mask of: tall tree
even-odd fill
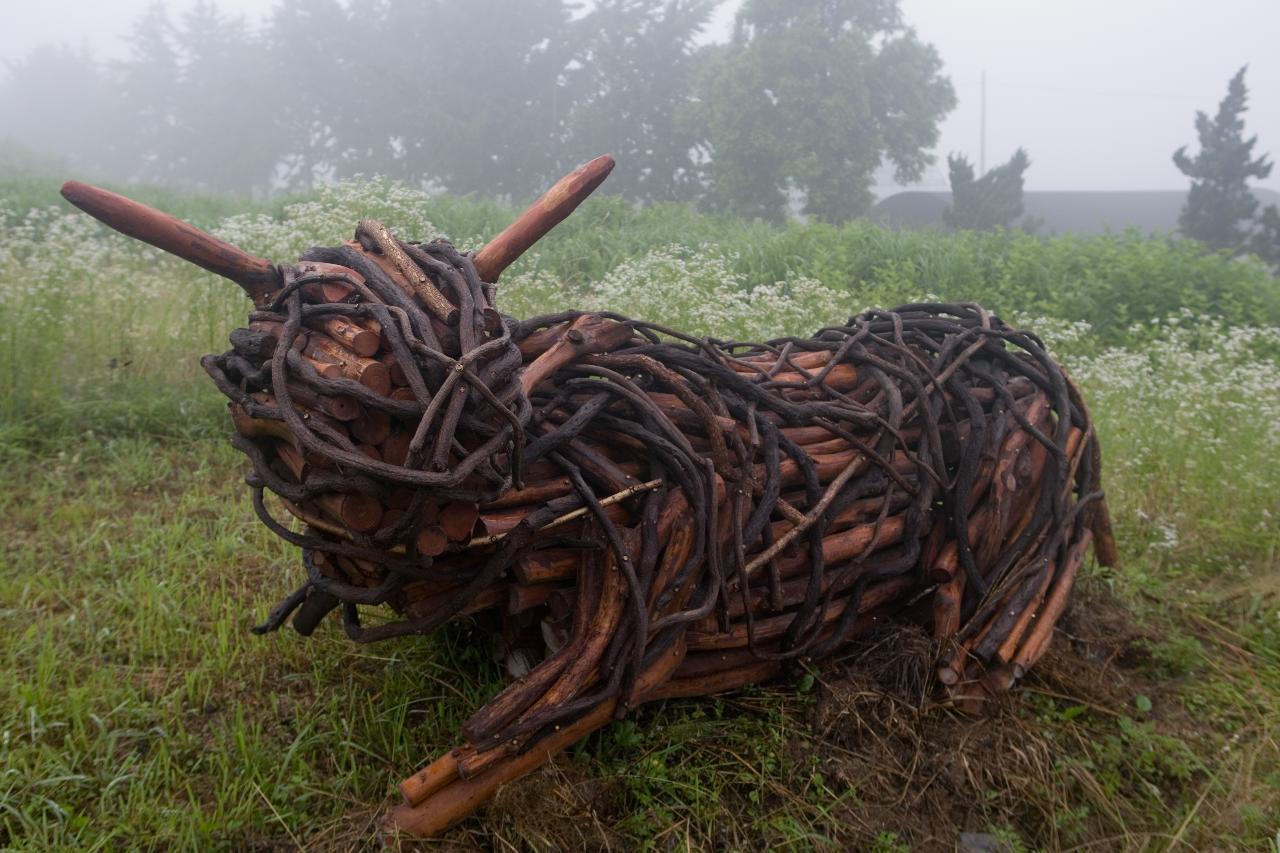
[[[363,89],[360,69],[364,65],[353,57],[369,54],[362,29],[353,21],[351,10],[338,0],[278,0],[267,22],[263,38],[266,48],[266,74],[276,95],[272,101],[274,144],[278,154],[277,179],[285,185],[308,187],[343,173],[344,153],[338,139],[350,140],[364,129],[377,133],[375,115],[366,113],[369,94]],[[325,61],[313,61],[315,56],[325,57]]]
[[[928,152],[937,143],[939,122],[955,104],[954,92],[933,46],[921,42],[903,20],[896,0],[747,0],[739,13],[732,42],[711,63],[697,90],[711,181],[710,202],[738,214],[776,220],[784,217],[791,193],[803,196],[805,212],[825,221],[841,221],[866,213],[872,202],[871,177],[883,159],[893,163],[898,181],[916,181],[933,158]]]
[[[572,106],[570,8],[561,0],[278,0],[268,27],[273,79],[289,98],[276,106],[276,119],[287,128],[280,172],[289,180],[302,183],[362,173],[378,173],[455,192],[524,197],[539,189],[558,167],[565,118]]]
[[[574,105],[566,126],[568,159],[577,162],[605,152],[614,154],[620,163],[605,188],[639,201],[687,200],[701,190],[692,154],[698,141],[687,115],[697,60],[695,40],[720,0],[598,0],[591,12],[577,22],[583,47],[573,93]]]
[[[264,191],[270,187],[281,153],[272,104],[280,89],[270,80],[268,58],[263,40],[240,19],[224,16],[211,1],[203,0],[188,10],[175,25],[161,3],[155,3],[135,21],[130,39],[131,57],[112,66],[109,117],[95,137],[95,144],[112,159],[108,174],[117,178],[178,184],[220,192]]]
[[[116,65],[118,84],[114,97],[116,112],[124,121],[118,132],[107,134],[106,144],[119,148],[114,175],[130,180],[148,179],[158,181],[172,178],[177,150],[171,138],[179,100],[178,86],[181,75],[181,60],[173,43],[173,27],[163,3],[156,1],[134,20],[129,38],[130,58]]]
[[[377,127],[396,168],[392,173],[410,177],[430,176],[452,192],[527,197],[542,188],[560,165],[559,145],[570,106],[566,74],[576,50],[570,38],[570,10],[563,0],[393,0],[382,5],[380,16],[371,3],[370,26],[377,27],[376,54],[369,58],[365,96],[377,103],[382,113]]]
[[[1266,155],[1253,158],[1253,150],[1258,137],[1244,138],[1244,114],[1247,110],[1246,65],[1230,80],[1227,93],[1213,118],[1198,110],[1195,123],[1200,149],[1194,158],[1189,156],[1185,145],[1173,154],[1174,164],[1193,181],[1179,221],[1180,230],[1186,236],[1202,241],[1214,249],[1240,251],[1247,245],[1258,202],[1248,186],[1250,178],[1265,179],[1273,168]]]
[[[173,31],[174,44],[182,62],[171,134],[171,164],[178,178],[185,184],[213,191],[245,192],[269,186],[282,152],[276,144],[269,57],[261,38],[250,30],[243,18],[223,15],[211,0],[200,0],[184,14]]]
[[[943,223],[955,230],[986,230],[1010,226],[1024,213],[1023,198],[1024,173],[1031,163],[1024,149],[1019,148],[1008,162],[989,170],[978,178],[972,165],[964,155],[948,155],[948,161],[952,201],[943,214]]]

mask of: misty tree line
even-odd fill
[[[598,0],[589,8],[562,0],[279,0],[256,28],[204,1],[174,18],[158,3],[132,24],[127,61],[105,62],[67,47],[45,46],[11,67],[0,86],[0,133],[99,175],[121,180],[161,182],[212,191],[261,193],[373,172],[458,193],[524,199],[581,161],[608,151],[620,160],[608,188],[638,202],[700,200],[717,210],[778,221],[794,198],[815,218],[837,222],[865,213],[874,201],[871,188],[874,171],[888,164],[903,183],[918,179],[930,161],[940,122],[956,103],[935,48],[920,41],[903,20],[896,0],[746,0],[728,44],[698,45],[697,36],[721,0]]]
[[[869,212],[875,174],[890,167],[899,183],[917,181],[931,161],[941,121],[957,102],[936,50],[916,37],[893,0],[745,0],[728,44],[700,45],[698,36],[721,1],[717,0],[509,0],[278,0],[259,27],[223,13],[209,0],[174,18],[158,2],[131,24],[128,60],[107,62],[65,46],[40,46],[0,78],[0,160],[6,137],[89,175],[124,182],[154,182],[206,191],[261,194],[364,174],[380,174],[431,188],[521,201],[533,196],[575,165],[607,151],[620,161],[605,189],[637,202],[696,201],[713,210],[778,222],[794,207],[820,220],[840,222]],[[1241,68],[1215,115],[1197,114],[1198,154],[1179,149],[1173,161],[1192,182],[1179,230],[1216,250],[1256,253],[1280,267],[1280,210],[1260,209],[1247,181],[1267,178],[1273,165],[1244,134],[1247,93]],[[952,198],[943,223],[952,230],[1036,226],[1023,216],[1022,191],[1030,159],[1020,148],[1011,159],[979,176],[964,155],[948,156]]]

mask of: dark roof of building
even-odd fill
[[[1186,199],[1186,191],[1029,191],[1024,193],[1025,213],[1039,222],[1038,233],[1096,234],[1133,228],[1146,232],[1172,232],[1177,230],[1177,220]],[[914,228],[942,228],[942,214],[952,200],[950,192],[928,191],[904,191],[881,200],[872,211],[871,218],[897,227]],[[1254,193],[1261,205],[1280,204],[1280,192],[1255,188]]]

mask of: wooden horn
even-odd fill
[[[614,167],[615,161],[611,156],[603,155],[580,166],[561,179],[528,208],[508,227],[472,257],[481,281],[496,282],[501,273],[536,242],[570,214],[605,180]]]
[[[117,231],[161,249],[237,283],[258,303],[280,287],[280,273],[270,261],[249,254],[175,217],[110,191],[77,181],[68,181],[61,187],[61,194],[69,202]],[[502,232],[474,255],[473,260],[481,280],[493,283],[508,266],[579,206],[607,177],[616,164],[611,156],[603,155],[577,168],[557,182]]]
[[[161,249],[240,285],[258,305],[281,286],[281,274],[270,261],[250,254],[168,214],[109,191],[77,181],[68,181],[61,187],[61,195],[72,204],[117,231]]]

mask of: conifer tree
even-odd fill
[[[953,230],[987,230],[999,227],[1009,227],[1024,213],[1023,198],[1024,173],[1031,163],[1025,149],[1019,148],[1008,162],[989,170],[978,178],[972,165],[964,155],[948,155],[948,162],[953,203],[942,213],[945,224]]]
[[[1193,181],[1179,220],[1180,230],[1185,236],[1202,241],[1213,249],[1239,252],[1247,247],[1258,202],[1247,185],[1250,178],[1266,179],[1273,168],[1266,155],[1252,157],[1257,136],[1245,138],[1243,114],[1247,111],[1246,67],[1241,68],[1229,83],[1227,96],[1220,103],[1216,116],[1210,118],[1204,111],[1197,112],[1195,124],[1201,150],[1192,158],[1184,145],[1173,154],[1174,164]]]

